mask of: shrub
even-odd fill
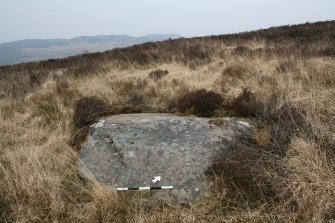
[[[287,146],[291,141],[292,137],[296,134],[301,130],[306,133],[311,132],[310,127],[305,121],[306,110],[301,106],[296,106],[289,102],[285,102],[282,106],[268,114],[266,118],[273,123],[274,123],[275,127],[272,132],[272,143],[271,147],[273,147],[272,151],[280,155],[286,155]]]
[[[168,70],[161,70],[160,69],[150,72],[148,76],[155,81],[157,81],[162,78],[168,74],[169,74]]]
[[[189,92],[181,96],[172,102],[171,102],[169,106],[169,110],[176,109],[177,111],[185,113],[186,112],[190,112],[200,116],[209,117],[214,115],[214,111],[222,106],[223,100],[222,96],[220,94],[216,93],[213,91],[208,91],[204,89],[200,89],[195,91]]]
[[[109,104],[104,101],[103,100],[96,97],[84,97],[75,102],[75,107],[73,117],[72,119],[74,127],[78,128],[82,128],[91,124],[95,122],[100,118],[103,116],[107,115],[111,115],[115,113],[114,111]]]
[[[68,143],[74,150],[79,151],[81,148],[82,143],[86,141],[89,133],[87,128],[83,127],[83,128],[76,129],[72,129],[70,137]]]
[[[198,66],[203,65],[210,62],[211,60],[211,56],[210,52],[212,51],[208,48],[208,46],[199,42],[197,43],[191,43],[185,44],[185,43],[178,47],[176,48],[181,52],[183,52],[181,54],[177,54],[178,56],[176,59],[181,61],[184,65],[188,66],[190,69],[195,70]]]
[[[200,44],[194,44],[190,46],[189,47],[185,52],[184,51],[186,57],[190,60],[200,60],[208,62],[210,59],[210,55],[208,51]]]
[[[283,156],[286,154],[287,146],[290,142],[293,136],[302,131],[307,132],[311,131],[309,126],[305,121],[306,110],[301,105],[294,105],[289,101],[285,101],[279,106],[279,97],[282,95],[275,91],[267,100],[262,101],[256,98],[249,88],[245,88],[241,94],[230,103],[230,109],[239,115],[245,117],[257,117],[260,124],[259,129],[254,132],[253,138],[254,142],[261,146],[266,147],[266,150],[273,154]]]
[[[144,106],[142,105],[138,105],[136,106],[127,104],[125,105],[119,106],[117,109],[117,114],[124,114],[139,113],[143,113],[145,109],[148,109]]]
[[[69,145],[76,150],[78,150],[81,148],[81,144],[85,141],[88,135],[88,126],[98,121],[101,117],[106,116],[118,114],[135,113],[139,113],[143,112],[143,105],[137,105],[138,101],[131,102],[134,104],[127,104],[120,106],[116,105],[114,109],[112,106],[103,100],[99,98],[91,96],[92,97],[83,97],[75,102],[74,113],[72,119],[73,126],[70,139],[69,141]],[[141,101],[143,99],[138,99],[132,99]]]
[[[238,115],[246,117],[250,116],[254,117],[259,115],[263,113],[264,106],[263,105],[259,100],[257,100],[256,96],[252,93],[250,88],[244,88],[241,94],[231,102],[230,107],[233,111],[235,111]]]

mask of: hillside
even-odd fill
[[[29,39],[0,44],[0,65],[11,64],[51,59],[62,58],[88,52],[100,52],[119,47],[125,47],[146,42],[167,40],[168,38],[174,39],[182,37],[176,34],[156,34],[154,35],[147,35],[139,37],[135,37],[124,35],[112,35],[90,36],[82,36],[69,39]]]
[[[119,48],[104,52],[90,53],[65,58],[10,65],[0,66],[0,222],[312,222],[331,222],[335,220],[335,125],[335,21],[322,22],[278,27],[235,34],[170,40],[140,44],[125,48]],[[255,127],[249,144],[237,145],[232,154],[214,159],[208,174],[213,183],[211,192],[195,203],[165,203],[153,204],[149,202],[151,193],[119,193],[95,181],[85,181],[77,174],[78,149],[87,136],[87,127],[99,118],[107,115],[142,112],[171,112],[183,115],[195,115],[215,117],[239,117],[251,123]],[[213,103],[222,97],[223,103]]]

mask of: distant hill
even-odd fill
[[[119,47],[125,47],[146,42],[167,40],[168,38],[175,39],[182,37],[176,34],[151,34],[139,37],[135,37],[126,35],[110,35],[88,36],[82,36],[69,39],[29,39],[0,44],[0,65],[19,63],[50,59],[62,58],[88,52],[99,52],[108,50]]]

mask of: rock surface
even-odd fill
[[[246,123],[233,118],[212,119],[189,116],[178,116],[170,114],[151,114],[146,113],[140,114],[115,115],[103,119],[91,126],[89,139],[84,143],[80,152],[79,169],[82,175],[86,177],[95,177],[99,182],[116,187],[168,186],[175,186],[171,192],[157,191],[153,197],[166,200],[167,193],[168,199],[187,200],[193,200],[210,191],[211,184],[205,173],[215,157],[229,153],[237,141],[246,140],[252,128]],[[152,182],[155,176],[161,176],[161,182]]]

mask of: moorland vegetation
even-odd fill
[[[0,67],[0,222],[7,222],[321,222],[329,222],[335,219],[335,30],[335,21],[329,21],[280,27],[235,34],[153,42],[99,53],[86,54],[60,59],[5,66]],[[153,205],[141,202],[139,194],[118,194],[110,188],[95,182],[87,182],[80,178],[77,171],[78,149],[87,136],[87,127],[102,116],[125,113],[136,113],[140,112],[176,112],[180,114],[191,114],[208,117],[239,117],[252,123],[255,128],[249,144],[237,145],[231,155],[215,159],[208,172],[214,183],[211,193],[192,204],[165,204]]]

